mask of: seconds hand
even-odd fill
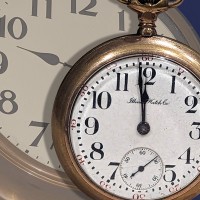
[[[141,103],[141,107],[142,121],[138,124],[137,129],[138,133],[142,134],[140,135],[145,135],[149,133],[150,129],[150,126],[148,122],[146,122],[146,103],[148,102],[149,98],[146,87],[147,83],[143,84],[142,74],[142,70],[141,63],[139,63],[139,69],[138,78],[138,82],[140,93]],[[144,87],[144,92],[143,89],[143,85]]]
[[[157,156],[151,160],[146,164],[143,166],[139,166],[137,171],[136,172],[131,174],[130,178],[132,178],[139,172],[143,172],[146,166],[147,166],[157,158],[159,156]]]

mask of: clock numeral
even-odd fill
[[[89,87],[85,85],[81,91],[80,96],[84,97],[83,96],[85,95],[89,88],[87,88]]]
[[[72,130],[77,127],[77,121],[74,119],[71,120],[71,126],[70,124],[71,130]]]
[[[8,66],[8,59],[6,55],[2,52],[0,52],[1,58],[0,70],[0,74],[2,74],[7,70]]]
[[[98,96],[96,92],[97,91],[93,91],[93,104],[92,108],[95,109],[97,109],[97,106],[102,109],[108,109],[111,105],[112,100],[111,95],[107,92],[105,91],[101,92]]]
[[[171,169],[177,166],[175,165],[165,165],[165,173],[166,173],[163,177],[163,179],[167,182],[173,182],[176,178],[176,173]]]
[[[172,94],[175,94],[175,86],[176,76],[172,76],[172,80],[171,91]]]
[[[193,109],[198,105],[198,99],[194,96],[187,96],[185,99],[185,103],[186,105],[192,107],[187,111],[185,112],[187,113],[196,113],[197,110]]]
[[[46,4],[46,17],[47,19],[51,19],[52,17],[52,0],[45,0]],[[38,15],[38,0],[32,0],[32,16],[33,16],[37,17]]]
[[[121,31],[125,31],[125,11],[123,10],[120,12],[118,12],[119,16],[119,30]]]
[[[17,112],[18,108],[18,106],[16,102],[15,103],[16,95],[13,91],[7,90],[5,90],[0,93],[0,112],[2,112],[4,114],[13,114]]]
[[[179,184],[178,184],[174,186],[169,188],[169,192],[171,193],[175,193],[179,191],[181,188]]]
[[[196,129],[197,131],[198,129],[197,134],[195,131],[195,134],[192,130],[189,134],[190,138],[194,140],[199,140],[200,138],[200,129],[199,125],[200,127],[200,122],[193,122],[191,126],[197,126]]]
[[[18,39],[22,39],[26,36],[28,29],[26,23],[23,19],[18,17],[16,17],[12,18],[8,23],[8,27],[7,25],[8,31],[9,35],[15,39],[20,40]],[[0,18],[0,37],[4,37],[5,39],[6,32],[5,34],[6,26],[6,17],[4,14],[4,16]],[[14,27],[17,22],[20,22],[17,24],[20,24],[21,28],[21,30],[19,34],[17,36],[14,32]]]
[[[111,186],[106,183],[107,182],[101,181],[100,184],[100,186],[106,190],[110,190],[111,188]]]
[[[141,190],[141,189],[143,185],[142,183],[138,183],[136,184],[137,190]]]
[[[76,156],[78,161],[80,165],[84,165],[85,164],[85,160],[84,160],[82,155],[78,155]]]
[[[88,117],[85,121],[85,125],[88,127],[85,129],[85,133],[89,135],[93,135],[97,133],[99,129],[99,123],[97,119],[93,117]]]
[[[110,178],[112,180],[114,180],[116,175],[116,173],[119,167],[120,163],[114,162],[110,162],[108,166],[115,166],[116,168],[112,174]]]
[[[187,162],[184,164],[191,164],[191,161],[194,161],[194,157],[192,160],[191,155],[191,148],[190,147],[177,159],[184,160]]]
[[[145,194],[134,194],[133,196],[133,200],[144,200],[145,198]]]
[[[153,61],[154,59],[154,57],[152,56],[142,56],[142,61],[147,61],[145,62],[149,61]]]
[[[104,153],[102,149],[103,149],[103,144],[98,142],[96,142],[92,144],[91,147],[93,151],[90,153],[90,157],[94,160],[100,160],[104,158]]]
[[[155,83],[156,82],[152,80],[156,77],[156,70],[155,69],[151,67],[148,67],[144,69],[143,73],[144,77],[146,77],[147,80],[145,84],[148,85],[154,85]]]
[[[31,122],[29,125],[30,126],[42,128],[41,132],[38,134],[38,135],[30,145],[30,146],[34,147],[38,147],[38,145],[40,141],[42,138],[42,137],[44,134],[49,124],[49,123],[42,122],[32,121]]]
[[[90,3],[84,8],[80,11],[79,10],[79,14],[89,16],[93,16],[94,18],[97,14],[97,12],[89,11],[91,9],[95,7],[97,3],[97,1],[95,0],[90,0]],[[77,14],[77,0],[71,0],[71,13]]]
[[[151,178],[153,179],[151,180],[155,182],[156,180],[156,182],[159,181],[159,177],[155,175]]]
[[[106,183],[107,182],[101,181],[100,184],[100,186],[106,190],[110,190],[111,188],[111,186]]]
[[[118,66],[117,63],[113,63],[109,65],[106,67],[108,70],[111,70],[117,67]]]
[[[121,86],[123,86],[122,89],[123,87],[123,91],[128,91],[128,73],[124,73],[123,75],[121,73],[117,73],[117,82],[116,91],[121,91]],[[123,83],[124,84],[121,83],[122,81]],[[123,76],[123,78],[121,77]]]

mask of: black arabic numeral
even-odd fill
[[[26,22],[21,18],[19,17],[16,17],[12,18],[8,23],[8,27],[7,25],[8,31],[8,32],[12,38],[17,39],[17,40],[22,39],[26,36],[28,28],[27,27]],[[6,21],[6,17],[4,14],[4,16],[0,18],[0,37],[4,37],[5,39]],[[17,22],[19,22],[18,25],[20,22],[21,28],[21,33],[18,35],[17,36],[14,32],[14,27]]]
[[[174,170],[173,172],[172,168],[177,167],[174,165],[165,165],[165,176],[164,174],[163,179],[167,182],[173,182],[176,178],[176,174]]]
[[[198,105],[198,99],[194,96],[187,96],[185,99],[185,104],[190,107],[192,107],[187,111],[185,112],[187,113],[196,113],[197,110],[193,109]]]
[[[95,7],[97,3],[97,1],[95,0],[90,0],[90,2],[86,7],[79,11],[79,14],[89,16],[93,16],[94,18],[97,14],[97,12],[89,11],[91,9]],[[71,0],[71,13],[77,14],[77,0]]]
[[[175,89],[176,81],[175,83],[176,79],[176,76],[172,76],[172,80],[171,91],[172,94],[175,94]]]
[[[155,83],[156,82],[152,80],[156,77],[156,70],[155,69],[151,67],[148,67],[144,69],[143,73],[144,77],[146,77],[148,79],[145,84],[148,85],[154,85]]]
[[[51,19],[52,17],[52,0],[44,0],[46,3],[46,17],[47,19]],[[38,15],[38,0],[32,0],[32,16],[33,16],[37,17]]]
[[[99,129],[99,123],[97,119],[93,117],[89,117],[85,120],[85,124],[87,128],[85,129],[85,133],[89,135],[93,135],[97,133]]]
[[[119,167],[120,163],[114,162],[110,162],[108,166],[115,166],[116,168],[112,174],[110,178],[110,180],[114,180],[116,175],[116,173]]]
[[[189,134],[190,138],[194,140],[199,140],[200,138],[200,129],[199,125],[200,127],[200,122],[193,122],[191,126],[197,126],[196,129],[197,131],[194,133],[192,130]]]
[[[104,158],[103,145],[102,143],[96,142],[92,144],[91,147],[93,151],[90,153],[90,157],[94,160],[100,160]]]
[[[108,109],[111,105],[112,100],[111,95],[107,92],[105,91],[101,92],[98,96],[96,91],[93,91],[93,104],[92,108],[95,109],[97,109],[97,106],[102,109]]]
[[[128,91],[128,73],[120,74],[122,73],[117,73],[117,82],[116,91],[121,91],[121,86],[122,88],[123,91]]]
[[[194,157],[192,160],[191,155],[191,148],[189,147],[178,159],[187,161],[186,162],[186,164],[191,164],[191,161],[194,161]]]

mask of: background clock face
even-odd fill
[[[56,93],[63,78],[74,63],[90,49],[103,42],[111,38],[122,35],[136,32],[138,23],[136,15],[130,11],[125,5],[121,5],[117,2],[110,1],[84,0],[85,1],[73,0],[69,1],[61,0],[59,2],[51,0],[42,1],[34,0],[20,0],[16,1],[6,0],[1,0],[0,5],[1,10],[0,19],[0,91],[0,110],[1,120],[0,124],[1,152],[2,156],[0,161],[3,171],[1,178],[6,179],[4,186],[0,190],[3,198],[10,199],[13,194],[26,199],[28,194],[21,187],[23,184],[27,191],[31,190],[42,196],[45,194],[37,191],[33,185],[37,185],[44,190],[51,188],[52,193],[56,191],[62,195],[65,191],[59,188],[60,185],[67,187],[74,188],[73,184],[65,176],[55,153],[51,137],[51,114],[53,103]],[[171,11],[166,15],[161,15],[157,23],[158,29],[158,33],[174,38],[191,46],[199,51],[199,44],[195,36],[187,24],[176,11]],[[74,198],[79,198],[78,194],[70,190],[66,192],[77,197]],[[14,174],[6,174],[7,170],[12,168]],[[12,186],[13,192],[8,191],[7,188]],[[48,181],[58,184],[56,186],[48,183]],[[64,178],[67,184],[62,183]],[[44,178],[47,182],[40,180]],[[3,158],[7,158],[9,162]]]

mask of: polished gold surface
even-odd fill
[[[138,34],[147,37],[157,35],[156,27],[155,23],[157,19],[158,14],[159,14],[166,11],[170,8],[176,7],[182,3],[184,1],[182,0],[175,0],[171,1],[165,0],[156,0],[158,1],[152,0],[148,0],[144,1],[138,0],[118,0],[122,3],[127,4],[129,8],[137,12],[140,23],[139,24]],[[147,3],[142,3],[142,2],[146,2]]]
[[[130,35],[111,40],[93,49],[80,59],[65,78],[59,90],[55,101],[52,118],[52,124],[53,138],[56,151],[63,167],[69,176],[76,185],[78,185],[81,190],[96,200],[119,200],[122,198],[115,197],[104,191],[90,180],[83,172],[76,161],[71,147],[69,134],[71,113],[75,99],[85,84],[95,73],[106,65],[117,60],[138,55],[147,55],[163,57],[179,64],[194,74],[200,79],[200,55],[186,46],[173,40],[166,38],[157,36],[151,37],[145,37],[134,35]],[[200,176],[198,176],[190,185],[176,194],[165,199],[168,200],[174,200],[172,199],[183,200],[190,199],[195,196],[200,192]]]

